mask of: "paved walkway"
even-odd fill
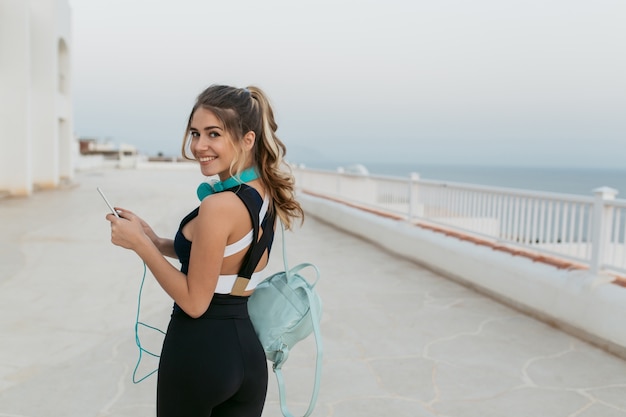
[[[323,330],[325,350],[322,388],[314,416],[360,417],[379,416],[506,417],[603,417],[626,416],[626,362],[412,263],[384,252],[375,246],[338,231],[310,217],[302,228],[287,235],[290,264],[312,261],[323,271],[319,286],[324,302]],[[39,192],[27,199],[0,198],[0,417],[27,417],[154,416],[155,375],[136,385],[131,380],[137,356],[133,328],[143,265],[132,253],[110,245],[108,223],[103,219],[107,209],[94,188],[101,186],[115,204],[134,210],[165,235],[173,233],[181,216],[195,205],[195,187],[201,179],[194,171],[160,171],[104,170],[78,174],[74,185],[60,190]],[[313,340],[306,340],[295,348],[285,368],[290,405],[295,413],[304,412],[313,379]],[[141,320],[164,329],[171,306],[171,302],[148,275],[142,301]],[[264,416],[280,416],[274,376],[270,373],[270,388]],[[158,352],[161,339],[158,332],[142,332],[142,342]],[[144,356],[138,372],[145,373],[156,367],[156,359]],[[279,240],[272,263],[276,270],[281,264]]]

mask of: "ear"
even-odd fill
[[[255,133],[252,131],[248,131],[243,137],[241,142],[242,144],[243,149],[247,151],[251,151],[253,148],[255,143],[256,137]]]

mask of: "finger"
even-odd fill
[[[135,216],[135,213],[127,209],[121,208],[123,207],[117,207],[117,206],[113,208],[119,213],[126,213],[126,214]]]
[[[120,218],[129,219],[134,214],[130,211],[119,207],[114,207],[114,209]]]
[[[136,217],[132,212],[124,210],[118,209],[120,210],[115,210],[117,211],[119,216],[124,219],[129,221]]]

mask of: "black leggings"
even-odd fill
[[[247,298],[216,294],[205,314],[196,320],[190,317],[175,305],[164,342],[159,365],[157,389],[157,417],[260,417],[267,392],[268,373],[265,353],[255,333],[247,311]]]

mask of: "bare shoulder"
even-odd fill
[[[252,226],[252,221],[245,205],[237,195],[231,192],[223,192],[206,197],[201,203],[198,218],[197,216],[199,230],[207,232],[206,236],[211,236],[211,239],[218,239],[223,238],[225,243],[231,243],[240,238],[248,232]]]
[[[239,213],[240,212],[244,214],[247,213],[245,206],[238,196],[231,192],[223,192],[211,195],[202,200],[200,205],[199,216],[208,216],[212,217],[217,216],[224,216],[230,218]]]

